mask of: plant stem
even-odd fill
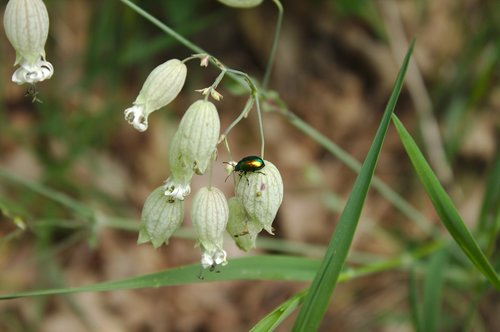
[[[257,113],[258,120],[259,126],[260,135],[261,145],[261,158],[264,159],[265,141],[264,136],[264,132],[262,118],[260,106],[259,96],[255,92],[254,96]]]
[[[282,25],[284,10],[282,5],[279,0],[272,0],[276,6],[278,10],[278,16],[274,33],[273,42],[266,69],[262,84],[262,87],[264,90],[267,89],[273,66],[279,40]]]

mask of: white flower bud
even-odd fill
[[[241,201],[237,197],[233,197],[228,200],[229,216],[228,222],[226,229],[240,249],[247,251],[256,246],[256,239],[259,233],[262,231],[263,227],[260,223],[250,219],[247,214]]]
[[[263,0],[217,0],[220,2],[230,7],[243,8],[249,8],[257,6],[261,4]]]
[[[53,73],[53,67],[49,62],[45,61],[45,52],[44,48],[48,36],[49,24],[49,19],[46,7],[42,0],[10,0],[6,7],[4,15],[4,25],[6,36],[16,51],[16,58],[15,65],[20,64],[20,68],[16,70],[12,77],[12,81],[18,84],[28,83],[32,84],[42,81],[51,77]]]
[[[164,194],[169,201],[178,200],[182,200],[189,195],[191,190],[190,187],[190,179],[186,181],[179,180],[174,176],[170,176],[165,182],[164,187],[163,185]]]
[[[224,250],[217,248],[212,249],[214,250],[208,251],[203,251],[202,253],[201,264],[204,269],[209,268],[214,269],[214,268],[219,265],[223,265],[221,266],[227,265],[227,254]]]
[[[223,243],[224,233],[228,220],[228,207],[226,199],[223,193],[218,189],[214,187],[202,187],[196,194],[193,199],[191,209],[191,220],[194,228],[198,236],[198,241],[202,249],[202,259],[201,261],[203,268],[212,267],[226,264],[226,254],[223,249]]]
[[[145,131],[148,127],[148,118],[149,114],[165,106],[176,98],[184,85],[187,73],[187,68],[184,63],[177,59],[171,59],[155,68],[148,76],[139,94],[131,107],[124,111],[125,119],[136,129],[141,132]]]
[[[281,176],[276,167],[270,162],[266,160],[265,167],[256,172],[249,172],[242,174],[236,185],[236,195],[242,203],[249,218],[261,224],[268,233],[273,234],[272,224],[283,199],[283,184]]]
[[[154,247],[158,248],[164,243],[168,244],[169,239],[182,223],[183,217],[183,201],[179,200],[169,200],[164,194],[164,187],[162,186],[157,188],[149,195],[144,204],[141,217],[141,223],[138,242],[139,244],[151,241]]]
[[[191,105],[183,116],[178,129],[172,141],[170,153],[170,161],[173,173],[175,168],[181,172],[186,176],[192,175],[189,171],[195,172],[197,174],[203,174],[214,156],[220,130],[220,122],[217,110],[214,104],[208,101],[202,100],[198,100]]]

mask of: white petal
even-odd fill
[[[148,127],[148,122],[147,115],[145,112],[144,106],[142,105],[134,105],[124,111],[125,120],[127,120],[129,124],[130,124],[137,130],[141,132],[144,132]]]

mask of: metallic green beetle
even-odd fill
[[[239,173],[241,175],[252,172],[256,172],[260,170],[265,167],[265,163],[264,163],[263,159],[257,156],[247,156],[242,159],[235,165],[234,170],[234,171]]]
[[[230,162],[223,162],[229,165],[233,166],[233,172],[237,172],[239,174],[240,178],[248,173],[257,172],[255,173],[260,173],[265,174],[258,171],[265,167],[265,163],[264,163],[263,159],[257,156],[247,156],[239,161],[238,163]],[[229,178],[230,174],[226,179]],[[248,178],[247,181],[248,183]]]

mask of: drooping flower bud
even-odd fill
[[[170,157],[170,161],[172,168],[176,167],[189,169],[200,175],[204,174],[215,153],[217,143],[220,129],[220,122],[218,113],[214,104],[208,101],[202,100],[198,100],[191,105],[183,116],[178,129],[172,141]]]
[[[45,60],[45,52],[44,48],[48,36],[49,24],[49,19],[46,7],[42,0],[10,0],[6,7],[4,15],[4,25],[6,36],[16,51],[16,58],[15,65],[19,64],[21,66],[14,73],[12,77],[12,81],[18,84],[28,83],[33,84],[50,78],[53,74],[53,66]]]
[[[141,217],[141,223],[138,241],[139,244],[145,243],[150,241],[156,249],[164,243],[168,244],[169,239],[182,223],[184,202],[180,200],[169,200],[164,193],[164,187],[162,186],[155,189],[147,198],[144,204]]]
[[[141,132],[145,131],[148,127],[148,118],[149,114],[165,106],[176,98],[184,85],[187,73],[187,67],[183,62],[177,59],[171,59],[155,68],[148,76],[139,94],[131,107],[124,111],[125,119],[136,129]]]
[[[233,197],[228,200],[229,216],[228,222],[226,229],[233,239],[238,247],[244,251],[248,251],[256,246],[256,238],[263,228],[261,224],[249,218],[240,200],[236,197]]]
[[[249,8],[257,6],[261,4],[263,0],[217,0],[220,2],[230,7],[243,8]]]
[[[268,233],[273,234],[272,223],[282,202],[283,196],[283,184],[281,176],[275,165],[266,160],[265,167],[256,172],[249,172],[242,174],[236,185],[236,195],[240,200],[246,212],[250,219],[262,225]]]
[[[227,264],[226,257],[226,253],[223,249],[223,241],[224,233],[228,220],[228,207],[226,199],[223,193],[218,189],[214,187],[202,187],[196,194],[193,199],[191,209],[191,220],[194,228],[198,236],[198,241],[202,250],[202,258],[201,263],[203,268],[214,267],[218,265],[223,265]]]

